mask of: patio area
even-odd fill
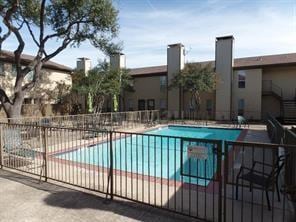
[[[251,124],[242,131],[237,141],[229,142],[227,152],[220,163],[222,180],[219,180],[219,175],[212,176],[206,189],[183,181],[178,181],[176,177],[168,179],[145,175],[141,167],[137,168],[137,173],[129,173],[125,168],[113,169],[108,164],[104,166],[103,153],[91,151],[82,152],[99,156],[98,160],[102,166],[96,167],[90,164],[77,163],[73,161],[59,158],[58,154],[68,153],[70,151],[123,138],[131,138],[116,148],[122,150],[121,145],[130,142],[138,143],[139,132],[166,125],[157,125],[150,127],[138,127],[124,130],[127,132],[114,132],[110,133],[81,129],[19,125],[9,125],[1,124],[8,129],[25,132],[24,141],[31,144],[37,151],[35,159],[29,163],[14,156],[3,156],[3,163],[4,169],[0,171],[0,196],[0,221],[83,221],[192,221],[192,218],[164,211],[164,209],[194,217],[195,221],[201,219],[212,221],[219,221],[219,215],[224,217],[225,221],[258,221],[294,221],[294,210],[289,201],[281,194],[281,201],[277,202],[274,197],[275,190],[270,190],[272,201],[272,210],[268,212],[263,190],[255,188],[251,193],[246,183],[239,186],[239,197],[237,201],[234,197],[235,180],[241,165],[251,166],[254,161],[259,161],[271,164],[275,161],[274,151],[279,146],[264,145],[259,144],[270,142],[265,125],[261,124]],[[225,124],[207,123],[207,127],[233,128],[232,124]],[[106,201],[106,194],[109,194],[113,183],[114,201]],[[177,138],[172,137],[166,142],[176,148]],[[43,182],[39,184],[39,177],[42,173],[43,179],[48,178],[49,183]],[[115,160],[124,161],[124,155],[114,155]],[[179,170],[181,162],[175,160],[175,167]],[[33,177],[18,171],[36,174]],[[150,149],[155,150],[156,145],[152,143]],[[151,165],[156,167],[156,162],[148,161]],[[193,122],[186,125],[200,126]],[[215,144],[209,140],[208,144]],[[263,167],[262,172],[267,172]],[[108,178],[113,178],[112,183]],[[177,125],[181,123],[171,123]],[[109,161],[107,156],[105,161]],[[71,158],[75,157],[72,153]]]
[[[75,190],[50,183],[38,183],[38,179],[36,179],[4,170],[0,170],[0,221],[6,222],[15,221],[53,221],[57,222],[72,221],[115,221],[147,221],[193,221],[192,219],[147,206],[128,201],[115,199],[112,201],[106,201],[104,195],[100,195],[96,193],[89,194],[75,189]]]

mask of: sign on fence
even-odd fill
[[[208,148],[203,146],[189,145],[188,144],[187,151],[188,158],[199,159],[204,160],[208,158]]]

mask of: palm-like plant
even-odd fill
[[[133,90],[133,82],[131,76],[127,73],[130,72],[126,69],[115,70],[111,70],[109,64],[105,62],[100,62],[97,66],[88,72],[86,76],[82,71],[77,71],[73,80],[73,85],[72,90],[75,92],[85,96],[88,98],[88,109],[96,113],[101,112],[103,105],[105,101],[106,97],[112,96],[116,99],[124,89],[129,91]]]

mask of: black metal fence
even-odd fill
[[[270,138],[273,143],[289,145],[296,145],[296,133],[295,133],[291,130],[281,125],[274,117],[270,116],[269,116],[267,120],[267,127],[268,133]],[[292,149],[291,151],[290,149],[290,160],[291,160],[287,166],[286,164],[287,175],[289,175],[286,179],[286,185],[293,188],[295,190],[294,193],[296,193],[296,149]],[[295,202],[296,200],[296,194],[295,196]]]
[[[266,179],[279,164],[276,160],[282,154],[287,154],[292,147],[269,144],[246,143],[226,141],[166,136],[161,135],[80,129],[0,123],[0,161],[1,167],[10,168],[39,176],[45,180],[49,179],[103,193],[109,198],[118,197],[160,208],[202,220],[213,221],[289,221],[294,215],[285,194],[280,193],[281,201],[277,201],[277,186],[280,190],[285,184],[286,171],[282,168],[275,179],[273,176],[267,188],[258,185],[255,180],[246,180],[241,178],[246,172],[242,167],[251,168],[256,161],[265,164],[255,170]],[[270,202],[269,208],[265,197],[267,192]],[[289,159],[284,158],[280,161],[287,164]],[[267,168],[267,164],[271,165],[271,173]],[[236,188],[238,195],[236,199]]]
[[[223,175],[224,183],[224,221],[295,221],[295,212],[292,202],[288,201],[286,196],[282,191],[286,184],[286,180],[288,176],[286,166],[291,164],[290,154],[295,148],[295,146],[256,143],[225,141],[225,162]]]

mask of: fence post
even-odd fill
[[[0,129],[0,167],[2,170],[3,166],[3,129],[1,124]]]
[[[112,111],[110,115],[111,125],[111,130],[113,130],[113,118]]]
[[[217,144],[217,174],[219,186],[218,203],[218,221],[221,222],[222,222],[222,216],[223,212],[222,205],[222,172],[222,141],[219,141]]]
[[[224,153],[224,158],[223,162],[224,164],[223,177],[220,178],[225,180],[224,181],[220,186],[223,186],[223,208],[220,209],[223,210],[223,220],[224,222],[228,221],[226,220],[227,214],[226,216],[227,210],[227,201],[226,199],[227,191],[228,175],[229,164],[228,151],[228,145],[227,141],[223,141]],[[222,155],[221,157],[221,163],[222,161]],[[221,216],[221,221],[222,219],[222,215]],[[221,194],[222,196],[222,191]],[[221,202],[222,204],[222,199]],[[220,212],[222,213],[222,211]],[[221,151],[222,153],[222,150]],[[223,153],[222,154],[223,156]]]
[[[157,114],[157,120],[159,121],[157,121],[159,125],[160,123],[160,111],[158,109]]]
[[[47,137],[48,133],[48,129],[44,127],[42,127],[42,138],[44,153],[43,151],[43,156],[44,166],[43,164],[44,170],[44,175],[45,181],[46,183],[48,178],[47,171],[47,158],[48,144]],[[41,174],[40,176],[42,176]]]
[[[114,190],[113,183],[113,154],[112,139],[112,131],[110,131],[110,171],[109,175],[110,179],[110,199],[113,200],[114,193],[113,188]]]

